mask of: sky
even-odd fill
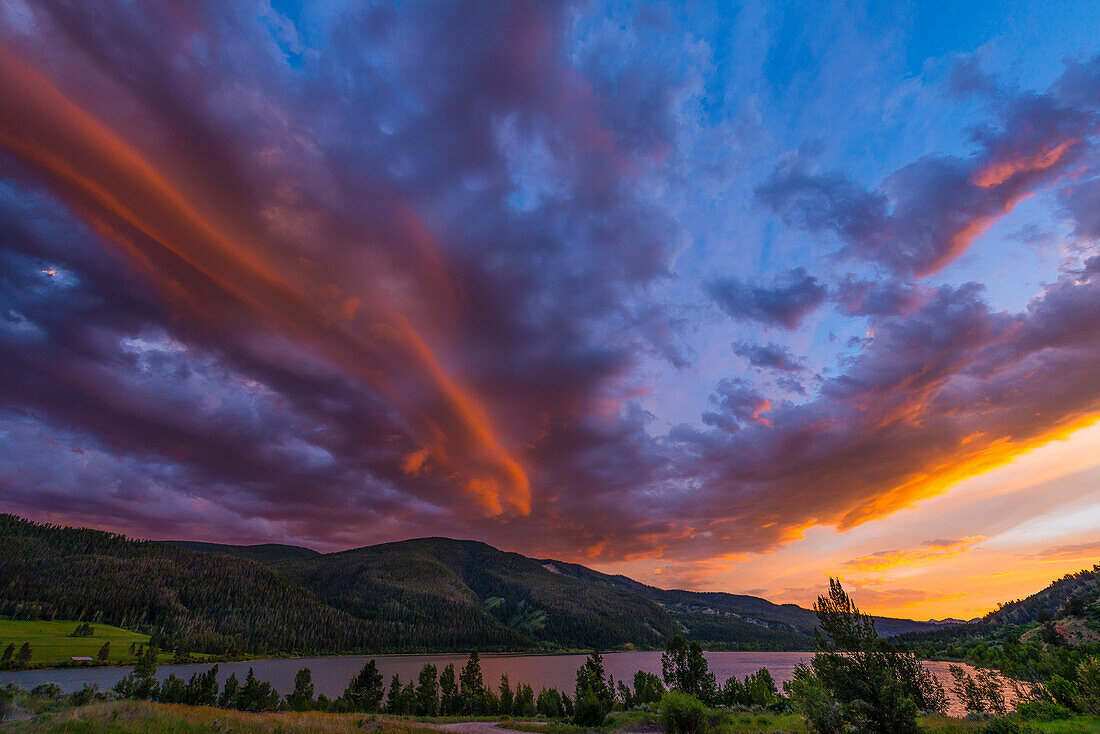
[[[837,575],[865,610],[919,619],[975,616],[1100,560],[1100,6],[1093,2],[641,3],[597,2],[87,2],[0,0],[0,509],[44,522],[86,525],[141,537],[300,544],[326,551],[426,535],[475,539],[532,556],[575,561],[665,587],[731,591],[808,605]]]

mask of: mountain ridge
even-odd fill
[[[564,561],[531,558],[475,541],[434,538],[404,540],[329,553],[283,544],[236,545],[185,541],[146,541],[88,529],[42,525],[11,515],[0,515],[0,613],[19,618],[66,618],[116,624],[163,636],[164,644],[200,652],[240,654],[431,652],[480,650],[521,651],[659,649],[673,634],[685,634],[711,649],[807,650],[813,647],[816,619],[810,610],[745,595],[661,589]],[[930,630],[928,623],[882,619],[883,633]]]

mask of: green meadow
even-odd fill
[[[118,664],[133,661],[128,647],[133,643],[146,645],[150,636],[103,624],[93,624],[94,634],[90,637],[71,637],[79,622],[64,620],[42,621],[28,621],[0,619],[0,652],[13,642],[17,650],[23,643],[30,643],[32,655],[30,665],[35,668],[55,664],[70,664],[73,656],[96,658],[104,643],[110,641],[109,663]],[[163,659],[166,663],[171,655],[163,655]]]

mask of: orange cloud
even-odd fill
[[[985,536],[975,536],[956,539],[925,541],[918,549],[881,551],[847,561],[843,565],[859,572],[882,574],[897,566],[925,564],[954,557],[974,549],[977,544],[985,540]]]
[[[217,329],[227,329],[244,318],[275,329],[318,352],[389,399],[405,417],[411,438],[430,454],[433,465],[456,486],[465,488],[482,513],[530,513],[531,495],[526,472],[498,440],[484,407],[472,392],[448,374],[420,332],[385,301],[382,288],[364,290],[377,294],[362,301],[345,298],[330,308],[332,285],[312,280],[298,263],[282,263],[278,253],[258,235],[239,226],[234,213],[196,195],[186,195],[176,182],[105,125],[70,100],[49,79],[0,46],[0,145],[16,156],[146,272],[173,301]],[[413,232],[413,246],[424,249],[424,232]],[[380,343],[371,337],[380,329],[393,337]]]
[[[1046,561],[1051,560],[1071,560],[1084,559],[1095,560],[1100,559],[1100,541],[1090,543],[1054,546],[1026,557],[1032,560]]]
[[[1001,160],[995,160],[974,172],[970,180],[976,185],[983,188],[990,188],[1000,185],[1019,173],[1043,171],[1055,165],[1062,159],[1066,152],[1079,141],[1075,138],[1070,138],[1029,155],[1020,155]]]

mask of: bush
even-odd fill
[[[1031,734],[1036,730],[1020,724],[1017,720],[1010,718],[995,718],[990,720],[983,731],[986,734]]]
[[[1033,701],[1023,701],[1018,704],[1016,710],[1017,715],[1023,719],[1039,721],[1052,721],[1070,718],[1074,714],[1069,708],[1050,701],[1040,700]]]
[[[573,722],[581,726],[595,727],[603,725],[607,713],[607,709],[590,686],[585,691],[577,696],[574,707]]]
[[[822,682],[808,666],[800,663],[796,668],[792,680],[784,684],[784,688],[795,710],[805,719],[810,729],[818,734],[840,734],[846,730],[847,718],[843,707],[825,688]]]
[[[34,697],[56,699],[60,698],[62,694],[61,688],[55,683],[47,683],[36,686],[31,690],[30,694]]]
[[[662,725],[666,734],[700,734],[706,730],[707,714],[706,708],[701,701],[693,696],[674,690],[666,693],[662,698],[660,704],[660,713]]]
[[[82,688],[69,695],[69,700],[70,704],[75,707],[85,706],[96,700],[101,700],[105,697],[99,690],[98,685],[90,684],[85,684]]]
[[[1077,692],[1073,699],[1076,709],[1096,715],[1100,715],[1100,656],[1092,656],[1079,664],[1077,671],[1077,675],[1079,683]]]

